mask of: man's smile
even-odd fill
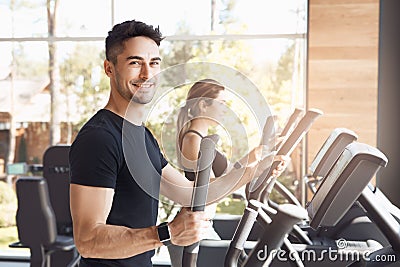
[[[136,87],[140,90],[141,88],[146,89],[150,88],[154,86],[154,83],[132,83],[132,85]]]

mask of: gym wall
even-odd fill
[[[359,135],[359,140],[376,147],[377,133],[378,50],[379,26],[379,0],[309,0],[308,61],[307,100],[307,108],[319,108],[324,112],[324,116],[317,120],[308,134],[307,164],[310,164],[318,150],[333,129],[343,127],[353,130]]]

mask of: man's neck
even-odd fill
[[[126,111],[125,116],[124,118],[130,122],[134,124],[139,126],[143,124],[143,119],[145,111],[145,107],[143,104],[139,104],[134,102],[131,102],[127,108]]]
[[[122,104],[116,105],[114,101],[110,100],[104,108],[116,114],[125,119],[133,124],[137,125],[139,126],[143,124],[143,119],[145,106],[143,104],[139,104],[134,102],[127,102]]]

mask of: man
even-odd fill
[[[70,188],[70,202],[75,242],[78,250],[82,257],[80,266],[151,266],[151,259],[155,249],[167,243],[167,238],[160,234],[169,232],[171,243],[182,246],[198,242],[211,225],[204,212],[193,212],[184,207],[168,225],[156,226],[158,207],[158,201],[154,196],[160,193],[184,206],[190,205],[193,182],[189,181],[169,164],[162,155],[155,139],[151,133],[142,123],[145,105],[153,99],[156,83],[156,74],[160,72],[160,62],[159,45],[163,38],[159,30],[142,22],[132,20],[115,25],[106,38],[106,59],[104,63],[104,71],[109,78],[111,88],[108,103],[83,126],[71,147],[70,156],[71,183]],[[252,177],[260,174],[270,163],[266,159],[257,164],[233,170],[210,185],[208,198],[209,202],[215,202],[250,181]],[[131,149],[136,156],[126,160],[122,140],[124,122],[129,125],[129,134],[135,144]],[[137,181],[137,176],[150,181],[152,194],[147,193]],[[234,181],[235,186],[226,186],[223,181]],[[123,119],[129,105],[129,118]]]

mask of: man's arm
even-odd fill
[[[189,180],[185,177],[177,170],[168,163],[162,170],[162,174],[160,186],[160,193],[168,198],[173,201],[180,204],[185,207],[189,207],[190,206],[193,189],[194,182]]]
[[[111,208],[114,192],[112,188],[106,188],[86,186],[70,184],[70,201],[75,243],[79,252],[83,257],[111,259],[124,258],[130,257],[156,248],[162,246],[158,236],[156,226],[147,227],[147,228],[134,229],[122,226],[110,225],[106,224],[106,220]],[[189,245],[199,241],[206,232],[210,225],[204,212],[192,212],[188,209],[182,209],[175,218],[169,225],[171,234],[171,243],[182,246]]]
[[[79,252],[83,257],[112,259],[119,258],[127,258],[156,248],[163,245],[159,240],[157,232],[156,226],[138,229],[133,229],[126,227],[106,224],[106,220],[111,208],[114,192],[112,188],[106,188],[86,186],[70,184],[70,199],[71,213],[73,221],[73,227],[75,243]]]

